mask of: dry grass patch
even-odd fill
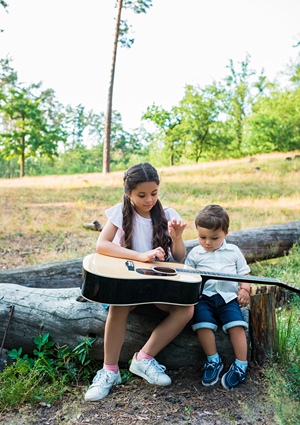
[[[114,172],[104,176],[100,173],[66,176],[27,177],[18,179],[0,179],[0,206],[1,210],[0,233],[0,254],[2,258],[2,268],[8,268],[71,259],[82,257],[93,251],[98,234],[83,227],[84,223],[97,219],[100,223],[105,224],[105,209],[120,201],[123,193],[123,172]],[[231,231],[283,223],[300,219],[300,197],[299,190],[300,160],[284,161],[287,156],[294,157],[298,152],[257,156],[252,163],[247,159],[217,161],[209,163],[158,169],[161,176],[160,198],[163,204],[177,209],[188,224],[184,234],[185,240],[197,238],[193,220],[198,210],[208,203],[219,203],[228,210],[231,220]]]

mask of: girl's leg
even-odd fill
[[[164,305],[160,304],[156,306],[162,310],[168,312],[169,314],[153,331],[150,337],[143,347],[142,346],[142,351],[150,356],[154,357],[176,337],[183,329],[193,316],[194,310],[194,306],[186,306]]]
[[[236,359],[237,359],[244,362],[247,361],[247,341],[244,328],[241,326],[236,326],[234,327],[228,329],[228,330],[230,337],[231,342],[234,352]]]
[[[135,307],[125,306],[110,306],[107,319],[105,326],[104,339],[104,364],[109,365],[115,365],[118,363],[121,349],[125,339],[127,321],[128,313]]]
[[[109,394],[111,387],[122,382],[121,376],[118,367],[118,363],[121,349],[125,338],[128,313],[135,307],[126,307],[110,306],[105,327],[104,340],[104,364],[102,369],[98,370],[96,375],[93,380],[93,381],[85,395],[85,401],[97,401],[105,397]]]

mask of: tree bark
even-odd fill
[[[226,242],[236,244],[241,249],[248,263],[252,263],[257,261],[261,261],[273,258],[277,258],[286,255],[293,246],[300,238],[300,220],[281,224],[247,229],[238,231],[230,232],[226,238]],[[198,245],[198,239],[194,239],[185,242],[188,253],[194,246]]]
[[[269,290],[264,293],[260,293],[257,290],[256,294],[250,297],[250,323],[251,327],[252,355],[252,359],[260,365],[262,366],[265,362],[269,360],[272,355],[276,355],[278,348],[276,325],[275,304],[275,287],[263,288]]]
[[[117,9],[117,15],[115,31],[114,40],[112,59],[110,74],[110,78],[108,92],[107,104],[105,126],[105,133],[103,151],[103,174],[110,173],[110,155],[111,147],[110,149],[111,141],[111,131],[112,109],[113,90],[114,84],[114,79],[116,62],[117,48],[119,35],[119,31],[121,16],[122,6],[123,0],[118,0]]]

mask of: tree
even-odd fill
[[[114,80],[118,41],[122,46],[130,48],[135,39],[129,39],[127,36],[130,26],[129,27],[126,20],[121,20],[121,15],[122,9],[130,9],[135,13],[139,14],[142,13],[146,13],[147,9],[152,6],[152,0],[117,0],[117,14],[114,38],[112,59],[108,92],[106,113],[105,130],[103,152],[103,174],[110,172],[110,156],[111,132],[112,110],[112,104]]]
[[[257,153],[281,151],[291,151],[299,148],[300,144],[300,123],[299,116],[300,94],[300,86],[292,89],[282,91],[274,89],[270,96],[263,98],[256,104],[252,115],[249,119],[250,136],[248,142],[248,151],[251,153]]]
[[[253,104],[258,95],[262,94],[264,90],[266,82],[266,78],[262,72],[258,79],[254,81],[252,77],[256,77],[256,72],[249,69],[250,61],[250,57],[248,54],[245,60],[240,63],[241,67],[241,71],[237,71],[232,60],[230,60],[229,66],[230,74],[225,79],[225,90],[227,94],[224,111],[230,119],[232,124],[232,128],[235,134],[236,150],[241,154],[244,137],[245,119],[251,112]]]
[[[1,157],[7,160],[18,158],[20,163],[20,175],[22,178],[25,174],[25,160],[29,157],[38,157],[44,155],[51,158],[57,154],[59,142],[65,142],[66,135],[61,128],[61,123],[62,117],[55,108],[59,105],[56,101],[53,90],[49,90],[41,91],[41,83],[36,84],[32,84],[28,87],[18,84],[17,75],[9,65],[9,60],[1,60],[2,69],[0,75],[0,116],[1,120],[0,135],[0,149]]]
[[[157,136],[161,140],[163,144],[162,148],[165,153],[169,159],[169,165],[173,166],[176,160],[178,160],[182,156],[183,150],[183,145],[181,135],[177,130],[181,121],[181,116],[178,109],[174,107],[169,111],[155,105],[150,106],[152,107],[148,107],[146,112],[141,119],[152,121],[156,125],[159,130]]]
[[[4,0],[0,0],[0,4],[6,11],[8,7],[8,5]],[[3,29],[0,28],[0,33],[3,32]]]
[[[214,149],[220,150],[219,142],[221,138],[216,138],[216,128],[219,122],[222,109],[222,101],[223,91],[218,89],[217,85],[214,83],[211,85],[203,88],[199,87],[195,87],[190,85],[186,86],[185,94],[179,105],[179,109],[181,116],[181,121],[177,129],[185,145],[185,153],[187,157],[192,159],[197,163],[204,153],[208,158]],[[214,146],[218,140],[218,146]]]
[[[84,141],[83,136],[84,136],[84,132],[88,124],[88,117],[86,113],[85,114],[85,109],[83,105],[79,104],[74,108],[68,105],[66,109],[66,124],[68,128],[68,133],[70,140],[69,144],[70,144],[72,148],[82,145]]]

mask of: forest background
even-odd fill
[[[141,117],[142,122],[149,122],[153,124],[151,132],[144,126],[129,132],[123,128],[121,114],[113,109],[111,132],[111,171],[122,170],[136,162],[145,161],[153,162],[157,166],[194,164],[205,161],[249,156],[264,153],[293,151],[300,148],[300,53],[297,61],[283,71],[285,84],[269,81],[264,74],[258,75],[251,67],[249,55],[238,66],[229,60],[228,73],[223,80],[204,87],[187,85],[184,96],[177,105],[168,110],[154,104],[149,106],[146,113]],[[52,89],[43,89],[41,83],[26,85],[20,82],[10,59],[0,59],[0,178],[12,178],[25,175],[29,176],[101,172],[103,155],[103,142],[105,119],[104,113],[97,114],[93,110],[87,111],[82,104],[75,107],[62,105],[56,98],[55,93]]]
[[[186,84],[183,97],[172,107],[168,109],[153,103],[141,117],[141,127],[129,131],[123,126],[121,113],[116,110],[112,110],[110,146],[111,171],[123,170],[137,161],[148,161],[160,166],[192,164],[219,159],[236,158],[264,153],[292,151],[299,148],[300,53],[293,63],[288,64],[276,80],[270,81],[263,71],[252,70],[250,54],[246,54],[245,59],[237,63],[230,59],[226,68],[227,72],[222,79],[206,85]],[[82,103],[76,106],[62,105],[53,89],[43,87],[41,82],[27,84],[20,81],[11,58],[0,59],[0,177],[7,178],[53,174],[69,174],[99,172],[102,168],[105,137],[105,113],[87,109]],[[299,49],[299,43],[295,43],[295,50]]]

